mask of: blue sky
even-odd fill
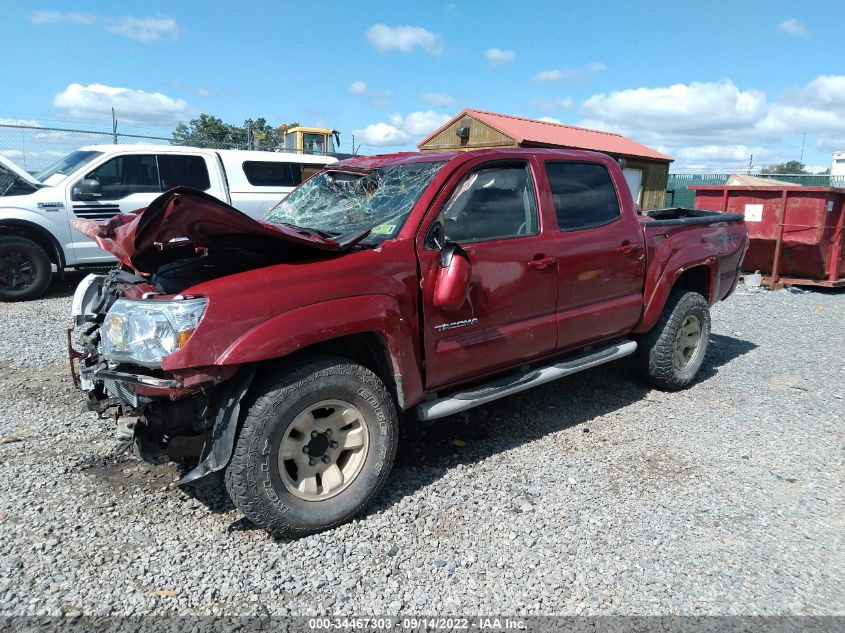
[[[726,169],[747,166],[750,153],[757,165],[799,158],[805,131],[804,162],[812,166],[829,167],[831,151],[845,149],[845,60],[841,52],[841,5],[831,2],[712,2],[708,3],[630,2],[333,2],[147,2],[142,3],[98,2],[18,2],[4,7],[0,33],[6,53],[0,119],[107,121],[112,104],[125,124],[166,129],[203,111],[237,124],[247,117],[265,116],[275,124],[292,121],[333,126],[342,132],[342,149],[349,150],[353,131],[364,153],[410,149],[429,131],[465,106],[622,132],[676,157],[675,169],[696,168]]]

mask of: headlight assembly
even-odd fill
[[[149,367],[157,367],[165,357],[182,348],[197,326],[207,306],[207,299],[197,298],[173,301],[118,299],[110,308],[104,320],[101,330],[104,357],[115,362],[128,362]]]

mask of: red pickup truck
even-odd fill
[[[670,391],[690,385],[703,361],[710,331],[709,306],[732,293],[748,240],[742,216],[689,209],[638,212],[617,161],[593,152],[535,149],[503,149],[459,153],[406,153],[344,160],[311,177],[259,222],[202,192],[179,187],[163,194],[144,210],[103,221],[82,220],[76,225],[121,260],[117,270],[83,279],[72,301],[76,328],[68,335],[74,378],[88,394],[89,409],[115,419],[118,439],[150,462],[193,455],[199,462],[179,483],[197,485],[222,478],[232,499],[251,521],[276,535],[303,535],[344,523],[368,504],[385,483],[395,457],[398,416],[427,420],[450,415],[581,370],[633,354],[645,379]]]

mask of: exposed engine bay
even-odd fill
[[[257,221],[212,196],[188,188],[177,188],[163,194],[139,213],[121,214],[106,221],[76,220],[75,226],[119,259],[119,267],[103,275],[90,275],[81,282],[74,295],[72,311],[74,326],[68,330],[68,344],[74,380],[86,392],[88,409],[115,422],[116,436],[122,451],[132,446],[140,457],[155,464],[173,457],[205,457],[204,467],[192,473],[194,479],[219,469],[209,449],[231,428],[232,438],[239,404],[251,377],[251,369],[238,366],[219,366],[163,371],[162,361],[183,347],[201,320],[207,304],[206,297],[181,293],[206,281],[280,263],[336,256],[353,248],[368,232],[361,231],[334,239],[299,227]]]

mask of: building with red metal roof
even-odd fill
[[[592,150],[608,154],[618,159],[625,159],[625,174],[635,199],[645,208],[663,207],[671,157],[617,133],[596,130],[473,109],[465,109],[421,141],[417,147],[422,151],[464,151],[495,147],[543,147]]]

